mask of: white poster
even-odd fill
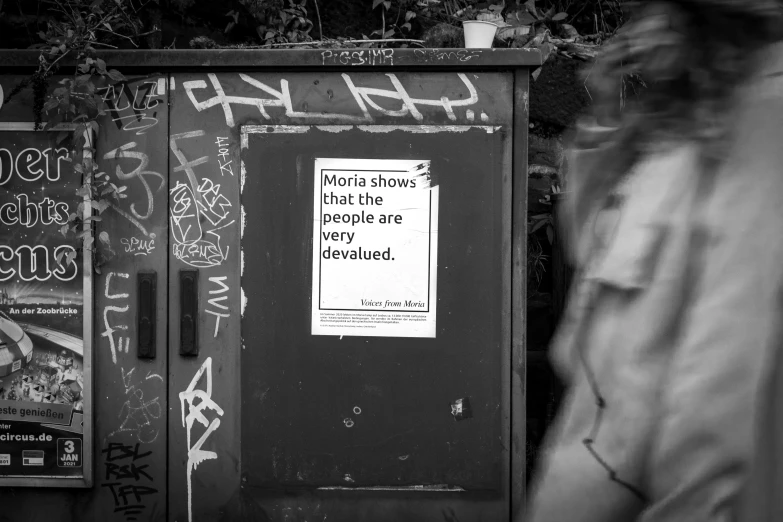
[[[312,317],[312,335],[407,337],[435,337],[436,333],[438,214],[438,188],[430,185],[430,162],[426,160],[390,160],[317,158],[315,164]]]

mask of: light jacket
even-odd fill
[[[750,489],[751,484],[767,484],[780,473],[761,448],[783,445],[761,435],[774,424],[783,432],[783,379],[780,358],[783,318],[783,52],[780,45],[767,51],[760,73],[742,89],[732,115],[734,137],[719,165],[703,169],[698,145],[687,143],[643,159],[616,189],[614,208],[607,208],[606,200],[597,201],[581,215],[574,215],[573,244],[578,270],[567,310],[552,347],[552,362],[568,387],[561,410],[546,439],[541,462],[529,492],[526,522],[664,522],[783,521],[779,506],[766,493]],[[588,197],[589,187],[581,187],[577,172],[600,150],[575,151],[569,163],[576,169],[568,180],[575,197]],[[775,386],[780,401],[771,405],[770,396]]]

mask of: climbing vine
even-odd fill
[[[226,15],[229,20],[223,33],[229,34],[243,22],[252,25],[258,38],[264,44],[294,43],[312,41],[310,34],[314,27],[306,6],[307,0],[239,0],[240,5],[245,6],[245,10],[230,10]],[[240,20],[244,12],[246,20]]]
[[[96,56],[97,47],[111,48],[116,46],[108,42],[118,39],[132,40],[139,35],[140,23],[134,18],[131,1],[113,0],[60,0],[52,7],[59,16],[48,18],[46,30],[38,33],[40,41],[31,47],[40,50],[37,70],[14,87],[5,98],[6,103],[23,89],[31,88],[33,92],[33,116],[36,130],[57,131],[55,142],[69,148],[73,170],[83,181],[76,194],[82,197],[82,201],[59,231],[64,235],[73,235],[82,240],[83,253],[92,255],[94,269],[100,273],[100,268],[113,254],[109,235],[105,230],[99,234],[97,244],[91,231],[95,222],[101,221],[101,215],[112,203],[125,197],[125,187],[114,184],[108,174],[101,171],[97,161],[95,140],[99,129],[99,119],[106,114],[103,98],[97,93],[98,86],[125,81],[125,77],[115,69],[109,69],[104,61]],[[55,74],[62,75],[64,63],[73,64],[72,72],[52,86],[51,81]],[[69,262],[77,255],[75,250],[64,254]]]

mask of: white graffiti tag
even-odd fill
[[[125,279],[129,279],[129,274],[125,273],[120,273],[110,272],[106,275],[105,286],[105,298],[112,300],[116,300],[120,299],[125,300],[125,306],[119,306],[109,305],[104,307],[103,316],[105,329],[101,336],[108,338],[111,351],[112,361],[115,365],[117,362],[117,351],[128,353],[130,337],[119,336],[117,340],[118,345],[116,347],[113,333],[117,330],[128,331],[128,325],[117,325],[113,327],[110,325],[108,315],[110,312],[123,313],[129,311],[129,304],[126,303],[130,294],[126,293],[110,294],[110,286],[112,277],[116,276]],[[125,342],[123,351],[123,339]]]
[[[218,458],[217,453],[201,449],[207,439],[220,425],[220,418],[214,418],[210,423],[204,413],[208,409],[214,410],[221,417],[224,413],[223,409],[211,399],[212,393],[212,360],[209,356],[196,373],[185,391],[179,393],[182,417],[182,425],[186,428],[188,453],[187,472],[188,510],[188,520],[192,522],[192,472],[203,462],[207,460],[214,460]],[[192,430],[194,422],[198,422],[207,429],[194,445],[191,443],[192,437]],[[203,374],[206,374],[206,390],[196,388]]]
[[[202,227],[200,216],[203,215],[211,224],[220,223],[226,219],[225,204],[231,205],[227,202],[218,204],[216,209],[221,212],[225,211],[225,215],[207,212],[216,208],[209,206],[209,197],[205,199],[200,191],[195,191],[202,197],[200,203],[189,186],[178,181],[171,191],[171,204],[170,215],[173,255],[192,267],[202,268],[220,265],[228,257],[228,247],[223,249],[218,231],[232,224],[234,220],[218,226],[204,233]],[[199,213],[199,206],[206,211]],[[210,200],[215,203],[217,198]]]
[[[153,422],[160,419],[163,411],[158,396],[149,400],[145,400],[144,392],[141,388],[142,382],[133,385],[132,381],[135,368],[131,368],[127,374],[121,366],[122,379],[126,397],[118,417],[123,419],[118,429],[111,433],[109,437],[119,433],[131,433],[139,443],[153,443],[159,435],[159,429]],[[145,381],[157,379],[163,383],[163,379],[160,375],[148,372]]]
[[[217,276],[215,277],[209,277],[210,282],[219,285],[220,288],[209,290],[209,294],[212,295],[218,294],[218,296],[209,298],[208,305],[214,307],[215,309],[206,308],[205,311],[210,314],[215,316],[215,328],[213,338],[218,336],[220,319],[230,317],[230,313],[224,313],[229,311],[229,307],[223,303],[229,300],[228,295],[219,295],[220,294],[227,294],[231,288],[224,282],[227,278],[227,276]]]
[[[232,160],[227,158],[230,157],[228,145],[228,137],[217,137],[216,143],[218,146],[218,153],[219,159],[218,159],[221,175],[225,175],[227,171],[231,176],[235,175],[231,166]]]
[[[120,165],[116,165],[116,176],[119,181],[125,181],[137,178],[145,190],[147,211],[142,212],[138,211],[134,202],[129,206],[130,212],[125,211],[115,202],[111,202],[111,207],[140,230],[146,236],[154,238],[154,233],[149,234],[141,222],[148,219],[154,211],[154,197],[153,192],[146,178],[150,176],[158,178],[160,182],[156,192],[162,189],[165,184],[165,179],[160,173],[146,169],[149,164],[149,157],[145,152],[132,150],[137,146],[136,142],[130,142],[120,147],[112,150],[103,155],[103,159],[129,159],[138,161],[137,167],[129,172],[125,172]]]
[[[185,183],[178,181],[170,190],[170,221],[172,237],[172,252],[176,258],[191,266],[199,268],[218,266],[228,258],[229,248],[221,246],[221,230],[235,223],[236,219],[229,219],[232,206],[228,198],[222,194],[220,185],[205,177],[199,182],[194,167],[206,163],[209,157],[203,156],[191,161],[187,159],[178,142],[182,140],[205,136],[202,130],[171,135],[170,148],[180,164],[173,169],[173,173],[184,172],[187,179]]]
[[[435,107],[443,110],[450,121],[455,121],[459,118],[453,109],[471,107],[479,102],[477,89],[464,73],[456,74],[467,90],[467,95],[461,94],[458,99],[451,99],[445,96],[435,99],[415,98],[410,95],[394,73],[384,75],[389,79],[392,88],[382,88],[358,86],[348,73],[341,75],[348,90],[356,103],[356,107],[361,114],[328,113],[295,110],[289,88],[289,81],[281,78],[279,91],[255,78],[243,73],[238,74],[243,81],[259,90],[266,97],[254,97],[227,95],[215,73],[208,73],[208,78],[215,93],[213,97],[201,101],[197,100],[195,90],[207,89],[207,83],[203,80],[194,80],[182,82],[186,93],[195,108],[200,112],[219,105],[223,110],[226,123],[229,127],[234,127],[236,123],[231,105],[247,105],[256,107],[264,119],[272,119],[267,108],[278,108],[283,110],[286,117],[294,119],[317,119],[356,123],[372,123],[375,119],[370,109],[387,117],[404,117],[409,116],[419,122],[424,120],[419,107]],[[378,98],[396,100],[400,102],[400,108],[388,109],[383,107],[374,100]],[[466,117],[469,121],[474,111],[467,109]]]
[[[198,205],[202,215],[208,219],[213,226],[219,226],[229,215],[229,208],[232,206],[230,202],[224,195],[220,193],[220,184],[214,184],[209,178],[203,178],[201,185],[197,188],[201,197]]]

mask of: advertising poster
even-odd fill
[[[362,159],[317,158],[315,164],[312,317],[312,335],[407,337],[436,337],[438,205],[438,188],[430,185],[430,162],[426,160]]]
[[[85,358],[83,338],[84,314],[83,260],[76,237],[61,234],[60,229],[67,221],[69,214],[76,212],[79,199],[75,192],[81,184],[80,177],[74,174],[66,149],[55,146],[49,132],[0,131],[0,484],[4,478],[82,478],[84,473],[83,460],[86,450],[83,438],[84,397],[90,384],[85,377]]]

